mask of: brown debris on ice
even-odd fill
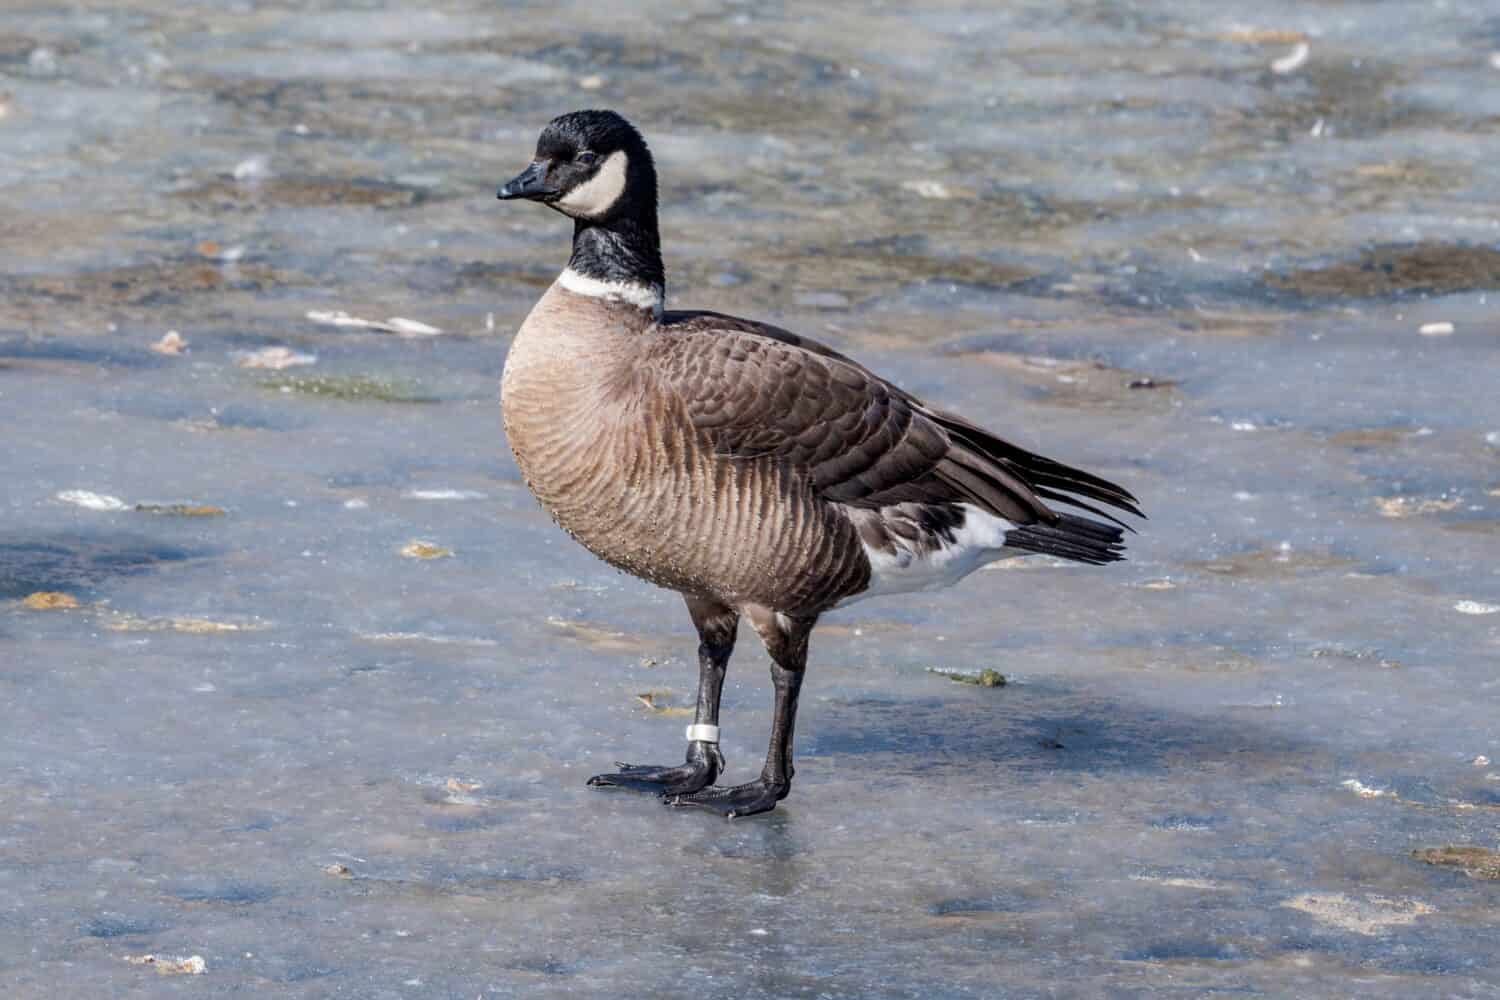
[[[558,631],[563,636],[586,645],[597,651],[604,652],[649,653],[658,649],[659,641],[651,637],[612,630],[588,623],[552,616],[547,619],[547,624]]]
[[[129,612],[115,611],[103,626],[112,631],[147,632],[158,632],[169,631],[194,634],[208,634],[253,631],[266,627],[261,624],[244,624],[211,620],[193,617],[161,617],[155,618],[140,616]]]
[[[992,668],[984,668],[977,673],[969,673],[929,667],[928,672],[955,682],[988,688],[1001,687],[1008,685],[1007,677]]]
[[[635,698],[644,707],[657,714],[667,716],[686,716],[694,713],[693,707],[664,704],[663,700],[671,696],[671,692],[666,690],[654,690],[638,693]]]
[[[227,513],[224,508],[209,504],[186,502],[157,503],[151,502],[136,503],[134,508],[136,512],[168,516],[193,517],[214,517],[223,516]]]
[[[76,597],[68,593],[56,591],[38,591],[28,594],[22,601],[22,606],[32,610],[62,610],[79,608],[80,604]]]
[[[1500,880],[1500,852],[1475,845],[1450,845],[1441,847],[1419,849],[1412,851],[1412,857],[1428,864],[1458,868],[1471,878],[1486,880]]]
[[[1375,505],[1380,515],[1389,518],[1403,518],[1427,514],[1451,511],[1460,507],[1462,503],[1461,499],[1451,497],[1425,498],[1406,496],[1375,497]]]
[[[466,780],[456,777],[448,777],[441,787],[441,794],[436,800],[438,804],[451,806],[474,807],[483,805],[485,800],[473,794],[484,786],[481,782]]]
[[[172,957],[148,954],[139,956],[122,956],[129,964],[151,966],[160,975],[203,975],[206,971],[206,961],[200,956]]]
[[[401,555],[407,558],[427,560],[453,557],[455,553],[453,550],[425,540],[412,540],[406,544],[399,550]]]
[[[1216,37],[1224,41],[1253,44],[1294,44],[1306,41],[1307,37],[1305,33],[1295,29],[1246,26],[1236,26]]]

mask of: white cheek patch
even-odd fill
[[[602,217],[610,210],[623,194],[626,183],[628,157],[622,150],[610,154],[590,179],[572,190],[556,202],[556,206],[572,216],[590,219]]]

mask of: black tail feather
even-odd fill
[[[1033,492],[1043,499],[1070,505],[1089,512],[1105,519],[1124,530],[1136,534],[1136,529],[1112,514],[1070,495],[1041,487],[1033,487]]]
[[[1038,497],[1075,506],[1105,518],[1129,530],[1134,530],[1111,514],[1078,499],[1092,500],[1144,519],[1136,499],[1128,490],[1103,478],[1023,449],[956,415],[934,410],[934,415],[953,438],[961,442],[1025,483]]]
[[[1007,547],[1029,552],[1051,555],[1066,559],[1098,565],[1124,559],[1123,531],[1118,527],[1070,514],[1064,513],[1055,525],[1038,522],[1008,531],[1005,536]]]

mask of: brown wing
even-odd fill
[[[778,328],[712,313],[667,313],[653,363],[664,383],[683,403],[694,426],[727,458],[773,457],[805,475],[819,497],[857,507],[876,508],[902,503],[934,504],[973,503],[1016,524],[1056,523],[1059,519],[1038,494],[1088,507],[1061,491],[1077,492],[1136,513],[1132,497],[1115,485],[1019,449],[957,417],[928,408],[916,398],[827,347]],[[1041,480],[1029,483],[1025,472],[1034,470]]]

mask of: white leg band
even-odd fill
[[[717,725],[699,724],[693,724],[686,727],[686,739],[690,741],[718,744],[719,740],[720,729]]]

